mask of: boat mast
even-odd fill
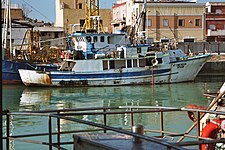
[[[146,14],[146,6],[147,0],[143,0],[142,10],[141,11],[138,18],[136,20],[136,24],[134,26],[135,31],[134,34],[135,34],[134,37],[134,41],[136,41],[136,44],[140,44],[142,34],[144,34],[144,40],[145,38],[145,30]],[[141,25],[141,30],[140,28]],[[142,22],[142,26],[141,24]]]
[[[2,44],[4,49],[6,49],[7,45],[7,39],[8,25],[8,1],[4,2],[6,1],[2,0],[2,5],[4,3],[5,4],[4,7],[5,7],[4,10],[4,18],[3,29],[4,29],[2,33]]]
[[[8,6],[9,12],[8,17],[9,15],[9,26],[10,40],[10,60],[12,60],[12,54],[13,56],[12,47],[12,28],[11,15],[11,4],[10,0],[8,0]]]
[[[4,0],[2,2],[2,4],[5,4],[4,15],[3,31],[2,36],[2,43],[3,47],[2,51],[5,51],[7,47],[8,29],[9,31],[10,40],[9,38],[10,45],[10,59],[12,59],[12,33],[11,35],[12,31],[12,27],[11,23],[12,25],[11,18],[11,9],[10,11],[11,7],[10,0],[6,0],[6,2],[4,2]]]

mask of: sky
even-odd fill
[[[11,0],[11,4],[19,4],[20,7],[25,7],[28,13],[27,13],[30,18],[40,20],[45,20],[43,21],[52,23],[55,22],[55,0]],[[116,0],[99,0],[100,2],[100,8],[107,8],[111,9],[113,3],[116,3]],[[225,0],[197,0],[198,3],[215,2],[225,2]]]

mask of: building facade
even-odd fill
[[[123,12],[127,12],[125,16],[119,16],[119,20],[124,24],[115,26],[113,23],[113,30],[118,30],[118,28],[124,26],[124,25],[129,26],[139,25],[140,30],[139,28],[138,32],[142,32],[143,28],[142,27],[144,22],[145,25],[145,29],[144,33],[146,38],[153,38],[155,42],[159,42],[163,39],[167,39],[178,42],[191,41],[189,42],[205,41],[205,4],[201,3],[187,2],[178,2],[174,1],[166,2],[147,2],[145,7],[146,13],[145,21],[139,22],[141,21],[140,16],[143,9],[143,3],[128,0],[120,1],[113,8],[113,21],[116,22],[117,17],[116,13],[120,14],[119,11],[123,14]]]
[[[25,17],[24,16],[23,10],[19,6],[18,4],[11,4],[11,8],[10,6],[11,10],[11,19],[14,20],[24,20]],[[1,15],[3,19],[4,17],[4,13],[6,5],[2,5],[1,10]]]
[[[206,41],[211,42],[224,42],[225,40],[225,2],[210,2],[206,3],[206,37]]]
[[[34,26],[33,31],[39,32],[40,42],[40,46],[43,47],[53,48],[62,49],[64,48],[64,42],[65,40],[64,35],[64,31],[62,27],[55,27],[48,25],[44,25],[39,27],[35,27]]]
[[[56,0],[56,17],[55,26],[64,28],[64,32],[68,30],[69,33],[76,31],[80,31],[82,28],[85,22],[85,0]],[[102,21],[101,21],[105,32],[111,32],[111,10],[109,9],[99,9],[99,14],[101,18]]]
[[[62,49],[65,47],[64,41],[65,41],[63,28],[57,27],[52,26],[50,23],[44,23],[44,21],[38,21],[37,19],[35,20],[25,17],[22,8],[18,6],[20,5],[15,4],[11,4],[10,10],[11,12],[11,32],[9,29],[9,25],[7,28],[6,24],[5,11],[6,10],[4,6],[2,6],[2,22],[1,27],[2,33],[5,32],[2,36],[2,43],[6,43],[2,46],[6,47],[5,54],[4,54],[6,59],[12,56],[13,58],[17,57],[20,53],[24,52],[28,53],[32,53],[32,51],[37,50],[44,47],[47,49],[55,48]],[[11,43],[10,40],[10,35],[11,37]],[[10,46],[10,42],[11,44],[12,46]]]

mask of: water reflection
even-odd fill
[[[183,83],[179,84],[173,84],[155,85],[154,90],[154,94],[152,94],[151,87],[150,85],[134,86],[103,87],[94,87],[72,88],[25,88],[22,92],[20,98],[20,103],[19,107],[28,109],[28,108],[37,110],[38,107],[40,110],[47,109],[58,109],[67,108],[90,107],[115,106],[120,106],[118,105],[127,106],[137,106],[141,105],[156,106],[173,106],[182,107],[190,103],[199,103],[205,105],[207,105],[205,97],[204,98],[202,94],[207,90],[212,90],[210,85],[201,83]],[[29,106],[35,106],[33,108]]]

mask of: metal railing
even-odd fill
[[[167,107],[141,106],[120,106],[116,107],[104,107],[84,108],[70,109],[52,110],[34,111],[14,112],[4,111],[2,114],[6,116],[6,136],[2,138],[6,141],[6,149],[9,150],[10,148],[10,140],[15,140],[37,144],[48,145],[50,150],[54,147],[58,149],[64,149],[63,145],[73,144],[73,142],[61,142],[60,137],[63,134],[78,133],[102,131],[104,133],[111,131],[118,133],[124,134],[143,139],[147,141],[153,142],[161,145],[167,147],[167,149],[184,149],[185,146],[195,146],[199,145],[199,150],[201,145],[202,144],[221,143],[225,143],[225,140],[221,139],[222,140],[205,139],[200,136],[200,121],[202,113],[207,113],[221,115],[225,115],[225,112],[218,112],[206,110],[192,109],[183,108]],[[155,113],[159,113],[160,117],[159,130],[155,130],[145,129],[145,132],[150,132],[159,133],[159,136],[150,136],[137,134],[132,132],[131,129],[121,129],[111,126],[107,126],[107,118],[109,115],[124,114],[129,114],[130,118],[130,128],[135,124],[140,123],[134,121],[134,114],[144,114]],[[14,115],[45,116],[48,120],[48,133],[40,133],[17,135],[10,135],[10,115]],[[185,133],[171,132],[165,130],[164,127],[165,124],[164,119],[164,114],[170,112],[187,112],[190,111],[197,113],[197,120]],[[61,125],[61,119],[96,127],[98,129],[86,130],[81,130],[61,131]],[[103,123],[97,123],[75,118],[78,116],[82,116],[84,115],[100,115],[103,119]],[[48,136],[48,141],[43,141],[27,140],[22,138],[31,137],[35,137],[37,136]],[[181,137],[177,142],[169,142],[160,139],[167,136],[176,137]],[[53,132],[52,130],[53,119],[56,119],[57,132]],[[191,135],[190,132],[194,127],[197,127],[197,131],[196,135]],[[182,142],[185,137],[196,139],[193,141],[188,141]],[[53,135],[56,135],[56,141],[58,142],[53,143]]]

